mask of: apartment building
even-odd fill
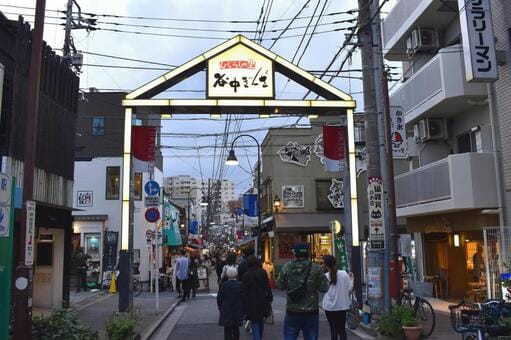
[[[467,82],[466,78],[458,1],[420,0],[400,0],[382,22],[384,58],[402,63],[403,79],[390,93],[391,110],[400,110],[405,118],[407,134],[410,138],[409,158],[405,161],[409,170],[395,176],[397,216],[406,219],[407,229],[414,237],[419,278],[439,276],[442,286],[441,296],[461,297],[479,291],[497,291],[496,285],[490,286],[487,278],[498,275],[498,253],[495,236],[499,229],[497,186],[487,87],[485,83]],[[510,78],[508,66],[499,66],[500,80],[496,83],[504,150],[511,156],[511,146],[508,133],[511,122],[505,108],[510,105],[508,86]],[[503,49],[509,57],[509,13],[502,0],[491,1],[497,30],[498,48]],[[485,264],[477,265],[478,249],[484,249]],[[507,165],[508,187],[511,182],[511,168]],[[507,157],[504,164],[509,164],[511,157]]]

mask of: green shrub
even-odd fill
[[[416,325],[417,323],[412,310],[407,307],[403,306],[393,306],[390,312],[383,313],[379,318],[376,323],[376,328],[378,332],[382,335],[389,337],[393,339],[399,339],[404,338],[404,333],[402,327],[403,325],[408,326]]]
[[[76,318],[64,310],[56,310],[50,316],[33,317],[32,322],[32,338],[35,339],[69,340],[73,339],[78,340],[95,340],[99,337],[97,331],[85,327],[79,324]]]
[[[138,314],[132,311],[132,312],[126,314],[122,314],[114,313],[110,319],[107,323],[106,328],[107,333],[110,340],[125,340],[134,339],[136,334],[135,330],[138,320]]]

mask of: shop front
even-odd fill
[[[275,268],[275,274],[277,274],[285,263],[294,259],[293,247],[297,243],[309,243],[310,247],[310,259],[316,263],[322,264],[324,255],[332,255],[332,235],[329,228],[330,222],[334,220],[340,220],[341,216],[337,214],[307,213],[280,213],[276,215],[276,231],[273,244],[274,250],[274,257],[273,264]]]
[[[488,231],[485,227],[498,224],[498,216],[481,214],[479,211],[445,214],[441,216],[436,215],[410,218],[408,220],[408,231],[422,231],[415,233],[415,241],[422,240],[421,254],[418,254],[417,259],[422,259],[422,273],[423,280],[432,282],[432,294],[439,298],[466,298],[472,301],[482,301],[488,296],[499,290],[498,283],[499,267],[497,263],[499,245],[494,242],[489,242]]]

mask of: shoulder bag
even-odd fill
[[[310,272],[312,266],[312,262],[310,262],[304,279],[301,284],[294,288],[287,290],[287,295],[293,302],[297,302],[305,296],[307,292],[307,283]]]

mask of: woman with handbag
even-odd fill
[[[327,271],[326,276],[329,282],[329,288],[323,298],[323,306],[331,331],[331,340],[346,340],[347,336],[345,328],[346,320],[346,311],[350,308],[351,300],[349,295],[351,290],[353,289],[353,278],[352,273],[349,274],[345,271],[337,269],[336,260],[333,256],[328,255],[324,257],[324,264]]]
[[[242,278],[242,280],[245,290],[246,319],[251,321],[252,333],[253,340],[258,340],[262,339],[264,327],[264,319],[271,316],[271,304],[273,300],[273,295],[269,283],[268,277],[266,273],[261,267],[258,260],[254,255],[251,255],[246,258],[247,269]]]

